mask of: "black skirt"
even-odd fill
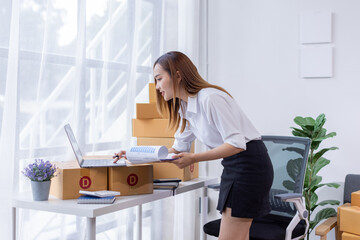
[[[225,207],[232,208],[231,214],[233,217],[244,218],[254,218],[264,216],[270,212],[269,193],[273,180],[273,167],[265,146],[262,140],[255,140],[247,143],[246,150],[232,156],[225,158],[221,162],[224,168],[221,179],[219,198],[217,209],[221,214]]]

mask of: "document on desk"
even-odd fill
[[[171,157],[176,154],[170,153],[172,154],[168,154],[168,149],[164,146],[134,146],[129,149],[126,153],[126,157],[131,163],[138,164],[151,162],[155,162],[168,161],[175,160],[175,159]]]

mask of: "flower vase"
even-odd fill
[[[32,192],[34,201],[44,201],[48,200],[50,188],[51,181],[42,181],[44,182],[31,181]]]

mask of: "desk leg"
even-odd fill
[[[87,217],[86,224],[86,239],[91,240],[95,240],[96,238],[96,218]]]
[[[12,207],[12,239],[15,240],[16,240],[17,223],[16,225],[17,222],[16,213],[16,208],[14,207]]]
[[[205,224],[207,223],[208,207],[208,200],[207,191],[207,187],[203,187],[202,189],[201,202],[201,215],[200,228],[201,226],[200,235],[200,239],[205,240],[206,240],[206,235],[202,229],[204,225]]]
[[[142,206],[141,204],[137,206],[137,238],[135,239],[140,240],[142,239]]]

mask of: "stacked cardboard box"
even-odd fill
[[[163,117],[157,110],[156,105],[156,92],[154,83],[149,83],[149,104],[136,104],[136,119],[133,119],[133,136],[137,138],[137,145],[163,145],[170,149],[173,146],[175,130],[168,128],[168,119]],[[189,166],[183,169],[179,169],[177,166],[171,163],[153,163],[154,171],[154,178],[179,178],[185,181],[198,177],[198,163]],[[194,150],[192,145],[191,152]]]
[[[79,194],[79,190],[95,191],[102,190],[111,190],[120,192],[121,196],[153,193],[153,166],[149,164],[138,165],[134,166],[114,167],[108,168],[104,167],[100,168],[80,168],[75,160],[71,162],[60,162],[55,164],[57,168],[57,172],[51,183],[50,194],[56,197],[64,200],[69,199],[77,199],[81,194]]]
[[[351,195],[351,204],[346,204],[338,208],[338,222],[340,225],[340,230],[342,238],[342,240],[360,240],[360,191],[356,191],[358,192],[353,192]]]

